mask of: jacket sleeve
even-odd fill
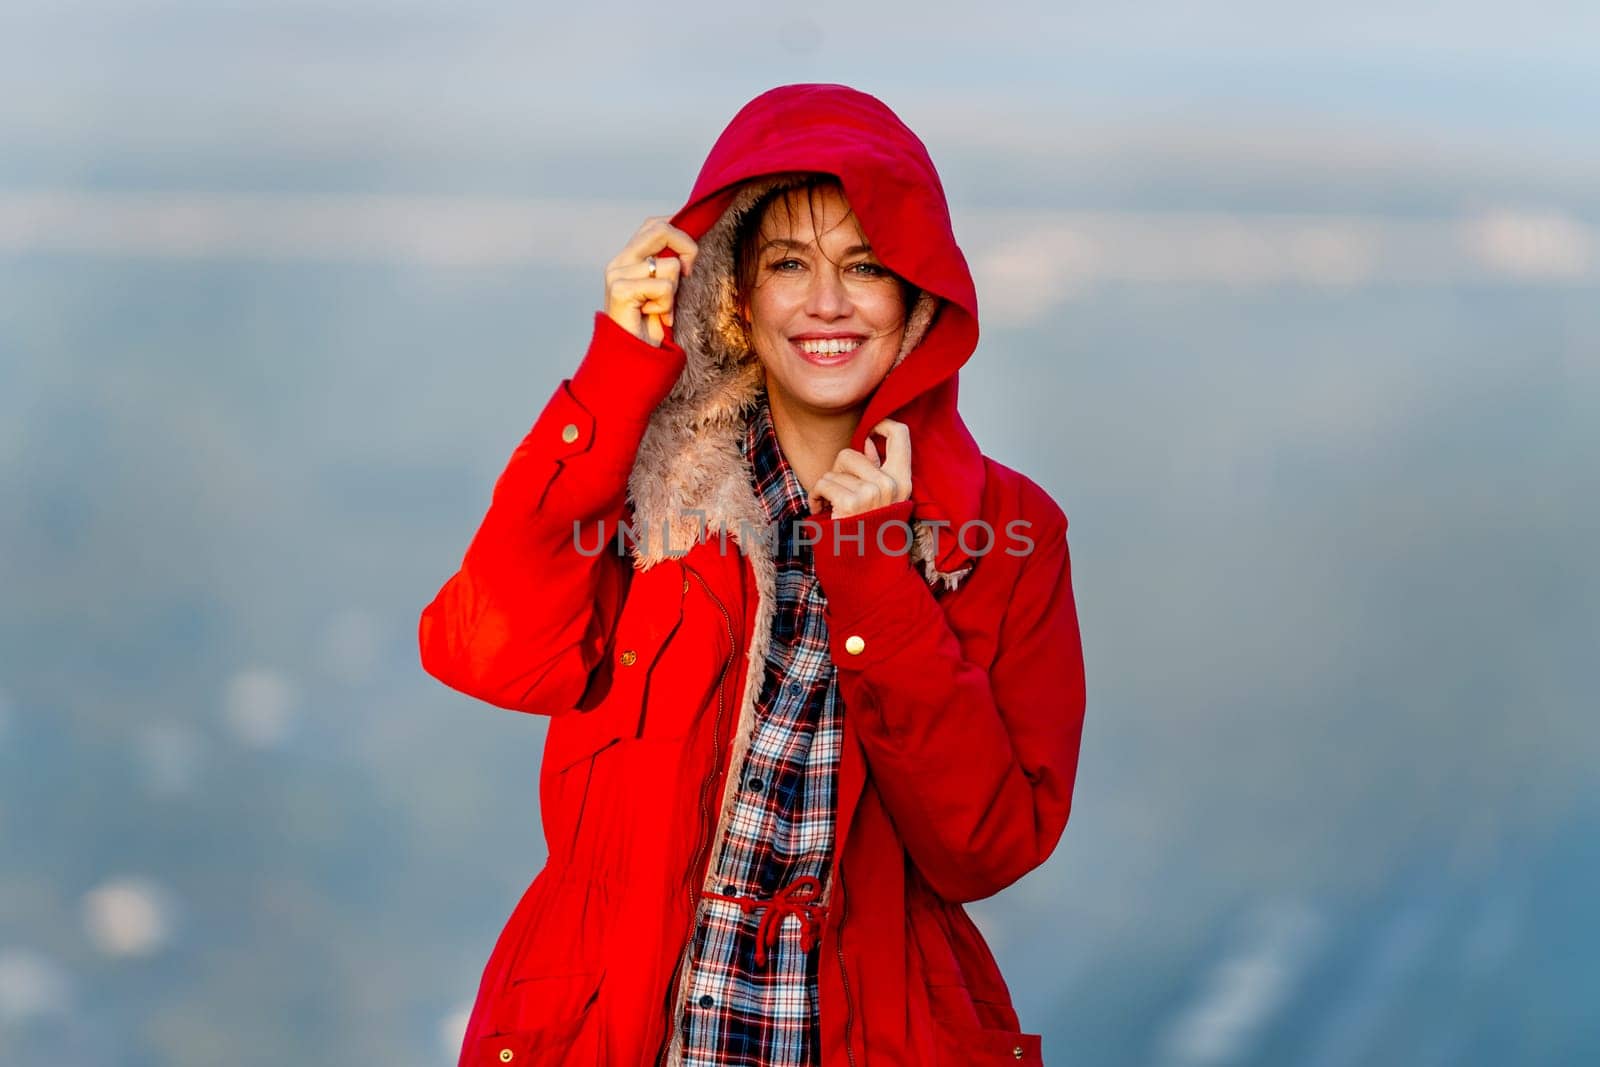
[[[876,786],[911,858],[935,892],[953,903],[980,900],[1007,887],[1044,862],[1058,843],[1069,816],[1085,710],[1084,665],[1066,539],[1066,518],[1054,504],[1025,531],[1034,544],[1022,567],[1001,621],[994,663],[988,669],[969,661],[933,593],[906,554],[881,551],[876,532],[885,521],[910,521],[909,499],[838,521],[850,536],[835,543],[829,522],[823,522],[823,540],[814,548],[818,577],[826,596],[830,648],[847,714],[852,715]],[[887,531],[883,540],[892,549],[905,541],[903,531]],[[856,519],[862,522],[861,548],[854,540]],[[996,537],[993,552],[1012,543]]]
[[[577,370],[557,387],[495,483],[490,505],[458,568],[422,612],[419,624],[420,659],[425,672],[450,687],[504,709],[557,715],[578,705],[619,614],[632,562],[616,550],[616,526],[626,520],[626,485],[652,411],[671,389],[685,365],[685,354],[668,335],[659,348],[635,337],[602,311],[596,312],[591,342]]]

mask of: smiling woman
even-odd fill
[[[878,386],[899,357],[915,288],[879,262],[834,175],[806,174],[797,186],[774,189],[746,215],[736,242],[739,316],[750,355],[762,365],[771,417],[801,484],[811,489],[810,505],[828,498],[838,519],[910,497],[909,447],[903,463],[878,464],[877,446],[867,437],[866,464],[854,464],[847,455],[841,468],[830,473]],[[879,470],[891,475],[891,483],[880,482],[881,493],[870,493],[860,479],[872,480]]]
[[[762,364],[771,414],[787,457],[805,487],[813,488],[835,462],[872,394],[898,359],[916,289],[877,260],[835,176],[809,173],[795,186],[772,189],[746,216],[737,239],[736,298],[750,356]],[[908,471],[906,481],[852,509],[860,512],[910,496]],[[841,518],[852,512],[843,501],[834,500],[833,513]],[[868,458],[876,459],[874,444],[868,439]]]
[[[1023,1029],[995,959],[961,906],[1006,888],[1052,854],[1070,811],[1086,694],[1063,511],[1035,482],[983,455],[956,410],[958,375],[977,347],[977,300],[935,169],[921,142],[879,99],[841,85],[788,85],[763,93],[737,114],[713,148],[683,209],[645,222],[607,266],[604,300],[582,363],[556,388],[504,472],[459,569],[421,614],[422,665],[444,683],[501,707],[551,716],[539,787],[550,858],[508,920],[484,970],[462,1051],[462,1064],[925,1064],[1042,1063],[1039,1035]],[[647,533],[621,552],[584,550],[625,528]],[[1020,525],[1028,550],[997,549]]]

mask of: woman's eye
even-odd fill
[[[865,269],[861,271],[869,276],[879,276],[885,273],[885,269],[881,266],[877,264],[867,262],[857,263],[854,269]]]
[[[799,261],[793,258],[783,259],[772,264],[772,269],[779,270],[790,264],[800,265]]]

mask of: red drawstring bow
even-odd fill
[[[820,881],[814,876],[805,876],[797,879],[778,891],[771,900],[761,900],[756,898],[707,892],[704,896],[737,903],[747,912],[762,906],[768,907],[757,929],[755,960],[756,966],[765,966],[767,946],[777,946],[781,933],[783,918],[792,914],[802,922],[801,940],[802,948],[809,951],[816,942],[821,921],[828,905],[815,901],[822,888]]]

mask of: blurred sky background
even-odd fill
[[[450,1065],[493,936],[544,859],[535,788],[545,721],[476,703],[435,683],[417,666],[416,616],[458,564],[503,463],[586,343],[606,264],[646,216],[679,208],[713,139],[743,102],[778,83],[843,81],[883,98],[930,146],[978,284],[984,338],[963,376],[962,409],[985,451],[1037,479],[1067,510],[1090,694],[1075,813],[1052,860],[1008,891],[971,907],[1052,1067],[1600,1063],[1600,743],[1594,675],[1600,614],[1600,9],[1589,3],[1215,3],[756,6],[337,0],[6,0],[0,7],[0,1065]]]

